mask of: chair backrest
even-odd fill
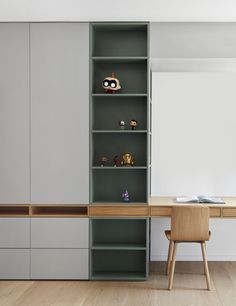
[[[172,208],[171,227],[171,239],[175,241],[204,241],[209,240],[209,207],[199,204],[195,205],[187,206],[176,206]]]

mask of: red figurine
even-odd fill
[[[120,162],[119,157],[117,154],[116,157],[115,155],[113,159],[114,165],[114,167],[116,167],[120,166]]]

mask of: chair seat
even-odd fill
[[[165,230],[165,234],[167,239],[170,241],[171,239],[171,230]],[[209,231],[209,240],[211,237],[211,231]],[[188,241],[191,242],[198,242],[198,241]],[[185,242],[189,242],[187,241],[182,241]],[[199,243],[200,242],[202,241],[199,241]],[[179,242],[181,242],[180,240]]]

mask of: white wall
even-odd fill
[[[198,194],[236,196],[236,140],[235,136],[236,126],[235,116],[236,112],[236,94],[235,89],[236,73],[214,72],[163,72],[153,73],[152,84],[153,92],[152,100],[153,105],[152,110],[152,195],[187,195]],[[236,260],[236,245],[225,239],[226,236],[235,231],[235,220],[223,220],[211,219],[212,239],[209,243],[208,252],[209,258],[213,260]],[[167,250],[167,242],[163,234],[164,230],[169,228],[169,219],[152,219],[152,247],[151,254],[152,260],[165,259]],[[181,248],[179,254],[179,259],[198,259],[199,250],[188,245]]]
[[[236,21],[236,2],[233,0],[180,0],[176,1],[166,0],[150,0],[146,1],[128,0],[123,0],[110,2],[106,0],[89,0],[85,1],[79,0],[0,0],[0,21],[89,21],[99,21],[126,20],[135,21],[139,20],[152,21]]]

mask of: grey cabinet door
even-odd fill
[[[85,204],[89,202],[89,23],[34,23],[30,25],[31,45],[31,148],[32,155],[31,160],[31,195],[32,203]]]
[[[0,218],[0,248],[29,248],[30,246],[30,219],[28,218]]]
[[[88,242],[89,238],[88,232],[89,230],[88,218],[32,218],[31,223],[31,248],[36,248],[88,248],[89,246]]]
[[[1,249],[0,252],[0,279],[29,279],[30,275],[30,250],[28,249]]]
[[[1,44],[0,51],[0,149],[0,203],[9,204],[29,203],[29,146],[29,24],[25,23],[0,23],[0,40]]]
[[[31,278],[34,279],[88,279],[88,249],[32,249],[31,252]]]

